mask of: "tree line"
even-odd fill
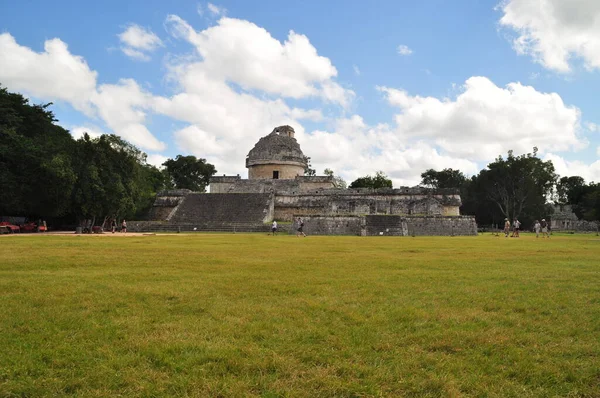
[[[0,216],[25,216],[35,220],[41,218],[54,220],[54,223],[73,224],[88,220],[98,225],[114,218],[141,219],[148,213],[157,192],[166,189],[187,189],[204,193],[211,176],[216,173],[215,167],[201,158],[179,155],[164,162],[161,169],[147,163],[147,154],[116,135],[103,135],[94,139],[87,134],[75,140],[69,132],[57,124],[49,104],[31,105],[28,100],[18,93],[11,93],[0,86]],[[506,157],[499,156],[476,175],[468,177],[460,171],[449,168],[439,171],[431,169],[421,173],[421,186],[432,188],[457,188],[462,198],[461,214],[474,215],[480,225],[501,224],[504,219],[519,218],[525,226],[552,214],[552,204],[569,205],[581,220],[600,220],[600,183],[587,183],[580,176],[558,177],[551,161],[543,161],[537,155],[537,147],[531,153],[516,155],[510,150]],[[373,176],[369,175],[357,179],[350,184],[349,188],[392,188],[392,182],[381,170]],[[332,176],[336,187],[345,188],[347,183],[330,169],[326,169],[323,174]],[[316,175],[308,157],[306,175]]]
[[[92,224],[101,225],[110,219],[137,218],[143,217],[152,205],[156,193],[164,189],[183,188],[199,191],[204,191],[211,176],[216,173],[215,167],[204,160],[191,156],[181,156],[165,161],[163,170],[147,163],[147,155],[131,144],[116,135],[103,135],[95,139],[86,134],[76,141],[69,132],[57,124],[53,113],[49,109],[51,103],[42,105],[32,105],[20,94],[9,92],[0,86],[0,216],[24,216],[34,220],[42,218],[51,220],[56,224],[78,224],[91,219]]]

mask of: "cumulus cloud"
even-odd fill
[[[532,56],[534,60],[546,68],[560,72],[568,72],[572,69],[570,61],[574,57],[581,58],[588,69],[600,69],[600,2],[593,0],[505,0],[499,7],[504,14],[500,20],[500,24],[515,31],[518,35],[513,41],[513,46],[518,53]]]
[[[90,98],[96,87],[97,73],[91,70],[86,62],[82,57],[71,54],[66,43],[57,38],[47,40],[44,44],[44,51],[39,53],[17,43],[13,36],[8,33],[2,33],[0,37],[0,82],[12,90],[22,92],[46,100],[60,100],[68,102],[75,108],[89,115],[93,114]]]
[[[348,118],[338,119],[332,131],[315,131],[309,134],[301,134],[298,138],[304,152],[310,155],[319,172],[326,168],[330,168],[349,182],[368,174],[374,175],[376,171],[382,170],[392,179],[394,186],[410,186],[417,185],[420,181],[420,173],[428,169],[458,168],[469,174],[475,174],[479,169],[475,162],[450,156],[442,153],[432,145],[424,141],[405,141],[389,126],[385,124],[370,126],[358,115],[354,115]]]
[[[259,98],[251,94],[237,92],[224,81],[214,80],[204,69],[199,62],[175,66],[171,71],[171,78],[177,81],[182,91],[170,97],[153,97],[152,108],[155,112],[189,123],[186,127],[173,133],[177,147],[181,150],[207,159],[218,167],[219,172],[232,173],[240,173],[245,156],[259,138],[269,133],[274,126],[285,124],[293,125],[298,132],[302,132],[301,119],[319,120],[323,117],[319,110],[307,110],[289,107],[282,99],[271,99]]]
[[[104,84],[99,87],[92,100],[97,107],[100,116],[111,129],[121,136],[135,145],[149,150],[160,151],[165,149],[166,145],[155,138],[150,132],[144,124],[146,116],[145,109],[149,107],[152,96],[142,90],[136,82],[132,79],[123,79],[117,84]]]
[[[152,153],[147,155],[147,159],[146,163],[147,163],[161,169],[163,168],[162,164],[169,159],[168,157],[160,154]]]
[[[559,155],[551,153],[549,153],[544,156],[545,161],[551,160],[555,168],[557,175],[558,173],[561,177],[576,176],[580,176],[585,179],[586,183],[595,182],[600,182],[600,159],[590,164],[578,160],[570,161]]]
[[[135,24],[131,24],[126,28],[127,29],[118,35],[118,36],[123,46],[121,48],[122,52],[129,57],[137,60],[146,61],[150,60],[148,53],[153,51],[162,46],[163,44],[160,38],[150,30],[144,28]]]
[[[203,31],[197,32],[185,21],[176,15],[170,15],[167,19],[167,27],[174,36],[188,41],[195,46],[198,53],[202,58],[201,66],[206,75],[215,80],[221,80],[237,84],[245,90],[258,90],[271,94],[292,98],[321,97],[345,106],[355,93],[350,90],[345,89],[332,80],[337,75],[337,71],[328,58],[318,55],[317,51],[306,36],[290,31],[287,40],[283,43],[272,37],[268,31],[248,21],[230,18],[221,18],[216,26],[210,27]]]
[[[144,108],[149,106],[150,95],[142,91],[134,80],[130,79],[123,80],[116,85],[106,84],[97,87],[97,72],[90,69],[83,58],[70,53],[66,44],[59,39],[46,40],[43,53],[36,53],[29,48],[18,44],[10,34],[0,34],[0,81],[11,90],[22,92],[44,100],[63,100],[92,118],[100,117],[112,131],[142,148],[152,150],[161,150],[165,148],[165,144],[157,140],[144,125],[145,117]],[[79,134],[83,131],[77,128],[72,134]]]
[[[397,48],[397,53],[403,56],[407,56],[412,54],[413,52],[412,48],[411,50],[407,45],[399,45]]]
[[[453,156],[476,160],[489,160],[511,149],[518,153],[530,152],[535,145],[543,152],[556,151],[564,151],[583,148],[588,144],[580,135],[581,125],[579,108],[565,105],[557,93],[543,93],[530,86],[525,86],[519,83],[511,83],[504,87],[499,87],[485,77],[470,77],[462,87],[462,92],[454,99],[440,99],[433,97],[412,96],[405,91],[391,88],[380,87],[390,104],[400,109],[400,113],[395,116],[397,134],[406,139],[426,139]]]

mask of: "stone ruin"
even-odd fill
[[[215,176],[210,179],[210,193],[196,193],[185,190],[164,191],[158,194],[147,221],[134,221],[129,223],[131,230],[146,231],[178,231],[197,230],[220,231],[268,231],[272,221],[277,220],[281,229],[288,229],[293,233],[293,221],[298,217],[304,217],[306,231],[313,234],[414,236],[419,235],[477,235],[477,227],[473,216],[460,216],[459,209],[461,202],[459,191],[454,189],[435,190],[421,187],[389,189],[340,189],[334,187],[333,176],[304,176],[306,158],[294,136],[294,129],[288,125],[275,128],[270,134],[260,139],[247,155],[248,180],[238,176]]]

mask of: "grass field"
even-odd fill
[[[123,237],[101,236],[37,236],[0,238],[0,397],[53,396],[330,397],[398,396],[417,397],[600,397],[600,238],[594,235],[556,236],[549,240],[526,236],[516,240],[492,236],[440,238],[269,236],[258,234],[201,234],[189,235]]]

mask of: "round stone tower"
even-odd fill
[[[303,175],[307,164],[306,159],[294,137],[294,129],[290,126],[285,125],[277,127],[268,135],[260,139],[246,157],[246,165],[249,179],[293,179],[297,176]]]

